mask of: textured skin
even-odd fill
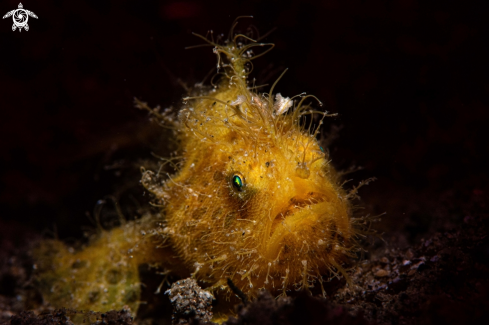
[[[315,283],[322,286],[323,276],[341,273],[346,275],[341,265],[356,247],[354,239],[360,228],[358,220],[351,217],[351,204],[349,200],[356,192],[347,193],[342,189],[339,177],[316,139],[324,113],[313,112],[304,100],[311,96],[299,96],[292,107],[290,99],[273,94],[273,86],[269,93],[256,93],[247,81],[250,60],[254,58],[248,51],[254,46],[267,46],[251,42],[244,46],[235,42],[245,38],[238,36],[233,41],[221,46],[210,42],[219,57],[218,65],[222,77],[218,86],[209,89],[199,88],[187,99],[176,117],[152,111],[158,119],[174,129],[180,144],[180,168],[175,174],[164,177],[157,172],[144,170],[141,183],[154,195],[156,204],[162,208],[159,214],[151,215],[96,236],[87,247],[74,253],[57,241],[46,242],[36,254],[38,258],[38,282],[47,301],[54,305],[99,311],[118,309],[127,304],[135,314],[139,304],[140,283],[137,266],[146,263],[156,263],[183,278],[190,274],[213,290],[220,288],[222,294],[230,294],[225,281],[229,279],[248,296],[256,296],[257,289],[264,288],[277,295],[294,288],[307,289]],[[319,113],[321,119],[310,118],[306,124],[304,116]],[[239,177],[243,186],[236,186],[235,177]],[[145,104],[137,101],[137,106],[144,108]]]

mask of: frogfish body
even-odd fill
[[[155,264],[182,278],[191,276],[215,292],[230,295],[231,291],[227,284],[228,279],[245,294],[252,297],[262,288],[276,295],[283,294],[290,290],[320,285],[331,274],[345,274],[342,265],[355,248],[355,238],[359,231],[352,214],[351,195],[342,188],[340,178],[317,139],[325,113],[314,111],[306,100],[316,97],[302,94],[292,98],[273,93],[274,84],[268,93],[259,93],[248,81],[251,60],[257,57],[252,55],[252,47],[272,45],[255,42],[241,34],[222,45],[210,42],[218,56],[218,70],[222,78],[217,86],[199,89],[185,99],[176,119],[155,113],[163,123],[170,123],[178,138],[181,161],[175,174],[163,176],[155,171],[143,170],[142,185],[154,195],[155,206],[161,207],[159,213],[153,213],[109,231],[102,231],[84,248],[74,251],[57,241],[46,241],[37,253],[38,282],[46,300],[55,306],[102,311],[121,308],[127,304],[135,314],[139,306],[140,284],[138,268],[141,264]],[[144,107],[144,103],[138,101],[137,106]],[[314,120],[313,114],[323,117]],[[248,41],[245,45],[237,40]]]

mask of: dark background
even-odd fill
[[[272,83],[287,66],[288,71],[276,88],[284,95],[290,96],[306,91],[324,101],[323,109],[340,114],[326,123],[325,133],[333,124],[342,128],[337,139],[330,147],[335,164],[342,170],[357,164],[365,169],[352,175],[352,184],[369,177],[377,177],[378,181],[361,190],[363,204],[369,214],[388,212],[379,229],[403,245],[412,243],[428,232],[458,223],[448,217],[445,225],[434,221],[430,203],[442,196],[487,195],[489,74],[488,9],[484,1],[246,1],[109,1],[105,0],[63,1],[23,1],[24,8],[33,11],[40,19],[29,18],[30,31],[11,32],[12,18],[0,20],[0,162],[0,220],[1,236],[15,237],[19,230],[39,234],[56,227],[58,236],[80,238],[82,226],[94,226],[89,217],[99,199],[122,192],[130,184],[136,185],[134,197],[144,192],[133,180],[141,160],[153,159],[150,152],[169,155],[157,128],[150,126],[147,114],[134,108],[132,98],[137,97],[154,106],[178,106],[184,93],[182,82],[190,86],[202,80],[217,63],[211,48],[184,50],[186,46],[202,44],[191,32],[205,35],[208,30],[226,34],[238,15],[253,15],[255,19],[241,19],[237,29],[245,32],[251,23],[262,34],[276,28],[264,41],[275,43],[275,50],[254,62],[257,83]],[[18,6],[18,0],[1,1],[2,15]],[[464,218],[462,213],[452,218]]]

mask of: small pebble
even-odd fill
[[[389,275],[390,273],[387,271],[383,269],[378,270],[375,274],[375,277],[385,277]]]

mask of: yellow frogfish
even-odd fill
[[[344,269],[345,260],[358,248],[356,237],[363,232],[365,219],[353,217],[353,199],[357,188],[349,192],[343,189],[339,173],[333,168],[328,154],[321,146],[317,138],[326,113],[314,110],[306,101],[317,98],[303,94],[289,98],[273,92],[276,83],[264,94],[248,80],[252,60],[260,56],[252,53],[258,46],[268,51],[272,44],[259,43],[239,33],[222,44],[207,40],[218,58],[219,83],[214,86],[198,87],[186,98],[175,119],[153,110],[156,118],[173,128],[178,139],[180,161],[178,170],[172,175],[143,169],[141,184],[154,196],[154,205],[159,209],[158,213],[150,213],[135,221],[128,221],[111,231],[101,230],[85,247],[73,249],[56,240],[46,240],[36,253],[37,281],[45,300],[54,306],[83,310],[106,311],[129,306],[135,315],[140,303],[141,282],[137,268],[144,264],[150,264],[182,278],[192,277],[219,296],[232,297],[228,279],[247,296],[252,297],[264,288],[275,295],[287,294],[290,290],[321,286],[332,275],[347,275]],[[137,106],[145,108],[145,103],[137,101]]]

